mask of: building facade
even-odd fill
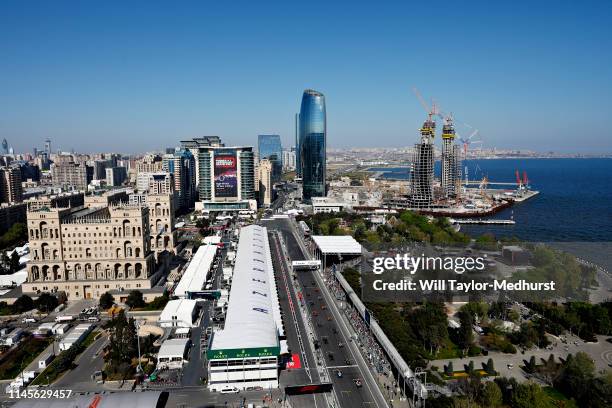
[[[124,167],[110,167],[106,169],[106,184],[109,186],[120,186],[124,183],[127,178],[127,169]]]
[[[28,277],[22,288],[24,293],[32,293],[64,291],[69,299],[90,298],[98,298],[108,290],[119,290],[150,289],[160,277],[160,273],[155,271],[156,266],[150,240],[150,212],[146,206],[121,204],[104,207],[50,208],[28,209],[27,220],[31,259],[27,264]]]
[[[267,207],[271,205],[273,198],[272,190],[273,180],[272,174],[273,170],[273,165],[268,159],[264,159],[259,161],[257,171],[258,177],[258,184],[259,200],[260,206]]]
[[[174,188],[177,198],[178,205],[180,209],[187,210],[194,207],[197,193],[196,188],[196,179],[195,174],[196,168],[194,155],[188,150],[181,150],[171,154],[164,155],[162,162],[162,171],[172,174],[174,182]]]
[[[177,235],[175,227],[175,204],[173,194],[163,193],[158,194],[153,193],[149,194],[131,194],[129,197],[130,204],[138,204],[145,205],[149,208],[150,234],[151,249],[158,255],[165,251],[176,253]]]
[[[220,136],[205,136],[201,137],[198,137],[188,140],[181,141],[181,145],[183,149],[189,150],[193,154],[195,161],[196,188],[199,192],[200,186],[200,172],[199,165],[201,161],[199,155],[199,149],[202,147],[223,147],[224,145],[221,140]]]
[[[303,94],[299,118],[299,150],[301,171],[301,175],[303,182],[303,195],[304,199],[308,200],[313,197],[324,197],[326,193],[326,112],[325,99],[323,94],[315,90],[307,89]]]
[[[149,172],[138,173],[136,184],[137,191],[140,193],[161,194],[174,194],[174,179],[172,174],[165,172],[157,172],[153,173]]]
[[[432,205],[434,196],[434,150],[435,124],[430,115],[420,130],[421,136],[420,143],[415,144],[410,176],[411,185],[410,206],[416,208],[427,208]]]
[[[252,147],[236,147],[208,146],[204,144],[189,148],[197,150],[198,163],[197,167],[199,172],[198,180],[199,206],[204,211],[236,211],[244,209],[253,209],[253,204],[256,200],[255,175],[255,159]]]
[[[460,194],[461,172],[461,162],[459,146],[455,144],[455,131],[451,117],[445,119],[445,124],[443,125],[442,138],[441,177],[441,184],[442,194],[444,198],[455,198]]]
[[[51,166],[52,177],[52,181],[54,185],[67,189],[85,190],[93,178],[93,169],[84,163],[77,163],[72,155],[59,155]]]
[[[281,181],[283,165],[283,154],[280,137],[279,135],[258,135],[258,156],[259,161],[264,160],[268,160],[272,166],[272,183],[277,183]]]
[[[153,173],[162,171],[162,157],[158,155],[154,154],[146,154],[143,158],[136,162],[136,172],[139,173],[144,172]]]
[[[23,201],[22,178],[22,174],[20,166],[8,166],[0,168],[0,202],[5,203],[17,203]]]
[[[296,169],[296,152],[294,148],[289,149],[291,150],[283,150],[282,154],[283,160],[283,170],[286,171],[292,171]]]

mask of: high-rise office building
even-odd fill
[[[283,169],[286,171],[291,171],[296,169],[296,152],[294,148],[289,149],[291,150],[283,150]]]
[[[181,150],[171,154],[164,155],[162,167],[163,171],[173,175],[179,208],[186,210],[193,208],[196,198],[196,168],[194,156],[189,150]]]
[[[269,160],[272,166],[272,183],[276,183],[281,181],[283,165],[283,161],[281,141],[279,135],[258,135],[258,149],[259,161],[264,160]]]
[[[255,157],[253,147],[245,146],[225,147],[218,137],[215,141],[198,138],[191,141],[182,141],[183,146],[193,152],[198,159],[197,163],[198,175],[198,190],[201,209],[205,211],[232,211],[253,209],[256,204],[255,173]]]
[[[125,167],[110,167],[105,169],[106,175],[106,184],[109,186],[121,186],[127,178],[127,171]]]
[[[199,147],[223,147],[224,145],[221,140],[220,136],[204,136],[202,137],[197,137],[190,140],[181,141],[181,145],[183,149],[188,150],[193,154],[195,161],[196,165],[195,169],[196,183],[196,189],[200,192],[200,176],[201,172],[199,166],[201,161],[199,155]]]
[[[451,117],[447,117],[443,126],[442,137],[441,178],[441,185],[442,193],[445,198],[456,198],[460,191],[461,171],[461,162],[459,150],[459,146],[455,144],[455,131]]]
[[[88,166],[84,163],[79,163],[75,162],[73,155],[58,155],[55,159],[55,161],[51,167],[52,177],[52,181],[54,185],[67,189],[85,190],[93,178],[93,168]]]
[[[23,198],[22,191],[22,176],[21,167],[12,165],[11,166],[0,168],[0,202],[5,203],[14,203],[21,202]]]
[[[301,177],[301,166],[300,149],[299,145],[300,141],[300,118],[299,113],[295,113],[295,124],[294,122],[295,129],[295,141],[296,163],[296,175],[297,177]]]
[[[258,168],[257,166],[259,200],[260,206],[270,206],[273,197],[272,192],[272,184],[273,186],[272,177],[273,163],[268,159],[264,159],[259,161]]]
[[[105,180],[106,178],[106,170],[109,164],[107,160],[103,160],[99,159],[98,160],[94,160],[90,163],[93,168],[93,179],[96,180]]]
[[[415,144],[410,176],[411,184],[411,191],[410,202],[412,207],[417,208],[428,208],[432,204],[433,198],[434,164],[434,146],[433,142],[435,134],[435,123],[430,114],[420,130],[421,136],[420,143]]]
[[[303,94],[299,118],[299,143],[301,174],[303,182],[303,195],[304,199],[308,200],[313,197],[324,197],[326,193],[326,116],[325,98],[323,94],[315,90],[307,89]]]

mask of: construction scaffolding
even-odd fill
[[[411,168],[411,193],[410,197],[411,207],[416,208],[429,208],[433,202],[434,194],[434,146],[433,142],[435,135],[435,123],[432,119],[432,114],[430,113],[428,118],[420,129],[421,137],[420,143],[415,144],[414,153]]]
[[[441,172],[441,187],[443,198],[457,198],[460,192],[461,174],[461,162],[459,146],[455,144],[455,131],[451,116],[445,118],[445,123],[443,127],[442,137],[443,145],[442,143]]]

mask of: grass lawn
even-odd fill
[[[13,379],[21,372],[21,370],[26,368],[28,364],[32,362],[45,348],[51,344],[52,339],[41,339],[30,337],[21,341],[21,342],[15,350],[8,352],[10,353],[0,365],[0,380]]]
[[[447,339],[446,344],[443,348],[441,348],[435,356],[435,360],[444,359],[449,359],[458,358],[462,357],[461,352],[457,345],[456,345]]]
[[[554,406],[568,408],[579,408],[575,401],[569,399],[562,393],[556,389],[552,387],[543,387],[544,392],[548,395],[554,405]]]

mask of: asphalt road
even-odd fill
[[[104,389],[101,385],[95,384],[92,380],[92,376],[95,371],[102,370],[104,364],[102,351],[108,340],[107,334],[103,334],[90,345],[87,349],[83,351],[75,361],[76,367],[66,373],[51,386],[55,389],[71,389],[75,391],[92,391],[92,389]]]
[[[342,407],[377,407],[386,405],[374,397],[372,387],[378,387],[370,382],[366,384],[367,378],[363,373],[370,368],[360,366],[358,359],[347,345],[349,339],[345,336],[335,320],[312,272],[303,272],[297,272],[297,280],[303,291],[303,297],[315,327],[315,336],[319,339],[327,368],[329,372],[338,401]],[[279,231],[283,238],[291,261],[307,259],[304,255],[293,233],[292,227],[287,219],[277,219],[263,222],[269,229]],[[353,381],[358,378],[362,383],[363,387],[357,387]],[[337,374],[337,370],[342,372],[341,378]]]
[[[315,357],[308,343],[308,331],[297,309],[299,303],[291,282],[290,268],[280,248],[280,243],[273,233],[269,235],[273,266],[276,276],[280,304],[282,309],[286,336],[290,353],[300,354],[301,368],[281,371],[280,382],[281,388],[290,385],[298,385],[321,382],[316,368]],[[320,395],[290,396],[290,404],[295,407],[309,407],[316,406],[323,407],[327,406],[324,396]],[[298,337],[302,339],[303,347],[300,347]],[[292,304],[295,311],[295,319],[291,309]]]

